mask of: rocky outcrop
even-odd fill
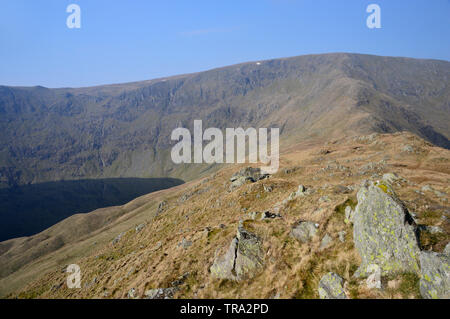
[[[230,179],[231,183],[231,188],[234,188],[239,187],[244,184],[248,181],[253,183],[265,178],[266,178],[270,175],[269,174],[262,172],[260,168],[247,167],[242,169],[238,172],[233,175]]]
[[[346,295],[344,291],[343,284],[344,280],[338,275],[332,272],[330,272],[322,277],[319,283],[319,287],[318,289],[319,295],[321,299],[347,299]]]
[[[259,237],[246,230],[243,226],[239,226],[236,237],[234,237],[226,253],[222,256],[217,257],[210,269],[211,274],[217,278],[235,280],[237,281],[252,277],[258,273],[263,268],[264,262],[264,253],[262,249],[262,243]]]
[[[298,197],[301,196],[305,196],[305,193],[306,189],[304,185],[299,185],[297,191],[293,192],[289,195],[288,200],[293,200]]]
[[[421,276],[420,283],[420,292],[423,298],[430,299],[450,299],[450,256],[445,253],[440,254],[435,252],[422,251],[420,254]]]
[[[356,248],[361,256],[362,262],[355,275],[365,277],[369,274],[368,267],[374,264],[380,266],[382,275],[392,274],[404,272],[419,272],[418,260],[419,250],[418,242],[416,236],[417,228],[412,218],[404,206],[396,196],[392,188],[386,183],[368,183],[359,190],[357,195],[358,201],[354,215],[354,231],[353,235]]]
[[[318,228],[318,224],[315,223],[311,221],[298,221],[300,222],[296,223],[292,229],[291,234],[294,238],[303,243],[307,243],[313,239],[313,237],[317,235]]]

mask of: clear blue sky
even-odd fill
[[[139,0],[0,0],[0,85],[41,85],[49,87],[83,86],[134,81],[198,71],[242,62],[315,53],[336,52],[354,52],[393,56],[402,56],[450,60],[450,0],[257,0],[211,0],[205,1]],[[372,3],[380,4],[382,29],[367,29],[366,24],[366,6]],[[81,6],[81,29],[69,29],[66,25],[66,8],[71,2]]]

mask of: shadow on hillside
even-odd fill
[[[183,184],[183,180],[171,178],[109,178],[107,179],[63,181],[27,185],[4,189],[0,189],[0,241],[18,237],[33,235],[76,213],[85,213],[102,207],[122,205],[138,197],[149,193]]]

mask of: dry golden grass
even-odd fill
[[[344,210],[347,204],[354,205],[358,186],[363,179],[380,179],[383,173],[394,172],[404,179],[393,185],[399,196],[422,223],[442,227],[447,233],[431,248],[442,249],[449,239],[448,219],[442,219],[443,214],[449,218],[448,197],[440,197],[433,193],[419,194],[421,186],[428,185],[441,192],[449,193],[450,168],[450,152],[433,146],[408,133],[388,135],[378,135],[372,141],[360,140],[350,137],[338,139],[327,143],[301,144],[282,154],[280,171],[268,179],[244,185],[230,192],[229,177],[242,166],[226,166],[209,178],[145,196],[123,207],[126,213],[82,239],[68,243],[61,248],[37,259],[1,280],[2,292],[16,291],[9,297],[30,298],[126,298],[128,290],[135,288],[138,296],[143,297],[146,289],[167,287],[182,274],[190,273],[174,297],[181,298],[270,298],[277,296],[284,298],[318,298],[317,287],[321,276],[332,270],[344,278],[348,295],[353,298],[418,298],[414,284],[416,279],[407,275],[385,279],[385,288],[379,291],[366,289],[364,280],[356,280],[353,275],[360,261],[352,240],[352,225],[344,223]],[[215,257],[227,249],[241,219],[248,219],[248,212],[271,210],[296,190],[300,183],[313,190],[311,194],[291,200],[280,212],[282,218],[267,220],[246,220],[245,225],[261,238],[266,255],[264,270],[254,278],[240,282],[213,279],[208,271]],[[318,234],[310,243],[302,244],[290,236],[291,227],[299,220],[310,220],[320,224]],[[70,262],[80,265],[82,273],[82,289],[68,289],[64,283],[67,275],[60,270]],[[326,233],[333,238],[332,245],[320,250],[321,240]],[[157,204],[163,199],[167,201],[167,210],[156,216]],[[412,144],[418,153],[406,153],[399,151],[404,144]],[[110,241],[121,232],[126,232],[115,246]],[[137,234],[134,227],[145,221],[147,226]],[[339,231],[346,231],[345,242],[339,242]],[[184,248],[179,244],[184,240],[193,242],[190,247]],[[350,186],[349,192],[342,192],[337,186]],[[263,186],[271,186],[274,191],[266,192]],[[285,168],[292,168],[290,173],[285,172]]]

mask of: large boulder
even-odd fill
[[[292,229],[291,234],[293,237],[302,243],[306,243],[312,240],[315,235],[316,237],[318,229],[318,224],[315,223],[311,221],[299,221],[294,225]]]
[[[430,299],[450,299],[450,256],[445,253],[439,254],[441,253],[421,251],[420,256],[421,272],[420,287],[420,292],[423,298]]]
[[[262,247],[262,243],[259,237],[246,230],[243,226],[239,226],[236,237],[234,237],[226,253],[222,256],[217,257],[210,269],[212,275],[218,278],[235,280],[237,281],[252,277],[258,273],[263,268],[264,262],[264,253]]]
[[[353,235],[356,248],[361,256],[362,262],[355,275],[361,277],[367,277],[370,273],[369,269],[373,264],[378,265],[381,269],[381,274],[384,275],[406,272],[419,272],[418,258],[419,256],[419,247],[417,239],[417,228],[411,216],[403,204],[397,197],[389,184],[376,182],[378,183],[366,183],[357,193],[358,204],[355,209],[354,218],[354,231]]]
[[[343,279],[338,275],[332,272],[330,272],[322,277],[319,283],[319,287],[318,289],[319,295],[321,299],[347,299],[346,295],[343,288]]]

